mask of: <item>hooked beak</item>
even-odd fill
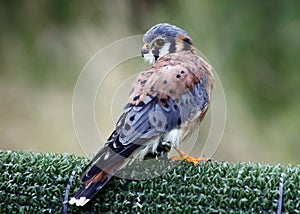
[[[144,56],[144,55],[149,53],[150,49],[150,46],[147,44],[145,44],[141,50],[141,54],[143,58]]]

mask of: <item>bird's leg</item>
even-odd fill
[[[172,162],[173,161],[181,160],[185,160],[185,161],[193,163],[196,167],[197,165],[198,167],[199,161],[207,162],[211,160],[209,158],[199,157],[195,157],[189,156],[184,152],[180,149],[179,148],[175,148],[176,151],[178,152],[180,156],[177,156],[171,157]]]

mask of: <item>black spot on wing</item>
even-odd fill
[[[177,123],[178,126],[182,125],[181,124],[181,118],[178,118]]]
[[[131,105],[134,109],[134,111],[139,111],[145,108],[147,108],[145,109],[149,108],[150,105],[148,105],[151,101],[152,103],[153,98],[151,96],[146,96],[143,101],[142,99],[137,105]]]
[[[135,120],[135,115],[133,115],[128,119],[132,122]]]
[[[160,98],[160,102],[165,103],[167,103],[167,99],[165,98]]]
[[[140,107],[146,106],[144,105],[146,104],[142,101],[139,101],[141,102],[137,102],[139,103],[135,106]]]
[[[147,81],[148,80],[143,80],[139,83],[142,85],[144,85]]]
[[[133,100],[134,101],[138,100],[140,97],[140,95],[138,95],[134,97]]]

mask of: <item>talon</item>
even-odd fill
[[[207,162],[212,161],[208,158],[200,157],[196,157],[185,155],[187,154],[180,149],[178,147],[176,150],[180,155],[181,156],[177,156],[171,157],[172,162],[173,161],[182,160],[184,160],[188,162],[192,163],[196,166],[200,165],[199,164],[199,161]]]

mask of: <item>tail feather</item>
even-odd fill
[[[97,162],[91,165],[90,169],[85,172],[82,177],[83,186],[81,187],[75,195],[69,202],[71,204],[75,204],[78,206],[83,206],[93,198],[105,185],[111,178],[115,172],[117,172],[123,165],[124,167],[124,158],[119,161],[119,162],[112,165],[103,169],[99,168],[97,164]]]
[[[86,182],[78,191],[75,195],[75,196],[70,199],[69,203],[72,204],[76,204],[76,206],[83,206],[91,200],[103,187],[111,178],[113,176],[109,174],[104,172],[105,171],[101,171],[101,172],[94,176],[94,179],[91,179]]]
[[[83,206],[91,200],[105,185],[109,181],[113,175],[127,164],[129,160],[125,157],[113,151],[106,145],[99,151],[99,152],[93,160],[88,164],[88,168],[82,176],[81,181],[83,185],[78,191],[75,196],[70,199],[69,204],[75,204],[78,206]],[[130,150],[130,153],[134,151],[140,145],[132,144],[125,149]]]

